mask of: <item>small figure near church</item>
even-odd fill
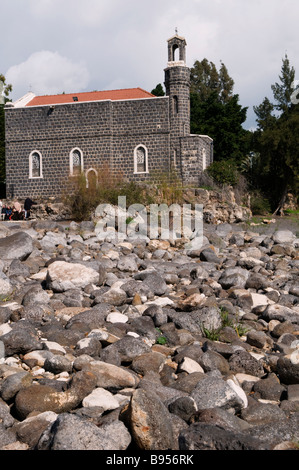
[[[38,204],[37,203],[33,201],[29,198],[26,198],[24,204],[25,219],[28,219],[30,216],[30,212],[32,205]]]

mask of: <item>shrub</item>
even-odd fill
[[[104,165],[97,169],[97,178],[89,178],[88,183],[84,173],[74,177],[70,177],[66,183],[62,198],[65,205],[69,208],[72,218],[77,221],[88,220],[96,208],[100,204],[105,204],[118,205],[118,196],[125,196],[127,208],[133,204],[137,203],[145,205],[151,202],[149,194],[142,186],[135,182],[127,182],[120,173],[116,174],[111,172],[108,165]]]
[[[258,191],[256,191],[251,194],[250,203],[250,207],[253,215],[266,215],[270,213],[271,211],[271,206],[269,200],[263,195]]]
[[[206,170],[209,176],[217,183],[221,185],[228,185],[233,186],[237,184],[239,178],[239,174],[236,163],[232,160],[224,160],[220,161],[216,161],[211,164]]]

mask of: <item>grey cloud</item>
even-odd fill
[[[296,61],[299,56],[299,30],[297,26],[299,3],[292,0],[253,0],[249,2],[245,0],[175,0],[126,0],[54,0],[2,0],[2,15],[8,18],[1,26],[5,42],[0,47],[2,74],[26,62],[28,68],[30,56],[46,50],[65,58],[65,63],[72,63],[76,69],[82,62],[86,72],[85,80],[77,79],[77,83],[88,90],[138,86],[150,90],[164,79],[163,69],[167,61],[166,41],[174,32],[176,26],[187,41],[187,63],[191,67],[195,60],[206,58],[219,66],[222,59],[235,82],[235,92],[240,95],[241,105],[251,107],[251,121],[248,125],[253,125],[252,106],[260,104],[266,94],[271,98],[271,84],[278,80],[282,58],[286,51],[295,69],[299,67]],[[49,80],[43,78],[42,83],[50,87],[56,75],[49,74]],[[14,82],[14,96],[19,89]],[[68,80],[65,74],[61,80]]]

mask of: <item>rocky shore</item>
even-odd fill
[[[0,450],[157,450],[294,450],[299,448],[299,279],[298,232],[285,229],[266,232],[256,227],[221,224],[204,227],[203,247],[188,250],[182,240],[171,241],[147,239],[98,240],[93,222],[33,221],[0,223]]]

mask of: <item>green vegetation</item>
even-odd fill
[[[274,100],[273,104],[267,96],[260,105],[253,107],[257,117],[257,130],[253,132],[244,130],[242,126],[246,119],[247,108],[243,108],[238,104],[239,97],[233,93],[234,82],[230,76],[224,64],[218,70],[214,64],[206,59],[200,62],[196,61],[191,71],[191,133],[207,134],[214,139],[214,162],[207,171],[217,184],[236,186],[238,179],[238,174],[246,178],[251,200],[253,213],[263,215],[267,213],[284,215],[283,209],[288,192],[292,192],[299,204],[299,110],[298,99],[294,100],[295,93],[294,88],[295,71],[286,54],[282,61],[281,73],[278,81],[271,86]]]
[[[219,328],[210,330],[204,327],[202,328],[204,336],[212,341],[219,341],[221,334],[222,330],[226,327],[229,327],[235,330],[239,337],[240,337],[246,334],[248,330],[248,328],[240,323],[231,318],[229,314],[225,309],[221,307],[220,310],[221,321],[221,325]]]
[[[251,198],[250,202],[251,210],[253,215],[266,215],[270,213],[271,209],[270,202],[260,191],[256,190],[251,193]]]
[[[215,161],[208,167],[207,172],[210,177],[218,184],[223,185],[228,185],[235,186],[239,179],[239,175],[238,168],[234,160],[222,160],[220,161]]]
[[[299,215],[299,209],[293,209],[295,210],[291,209],[287,209],[284,211],[286,214],[293,215]]]
[[[196,60],[192,69],[191,67],[191,91],[190,95],[191,117],[191,133],[209,135],[214,141],[214,161],[229,160],[233,160],[239,162],[250,149],[249,145],[250,141],[250,132],[245,130],[242,126],[246,119],[247,109],[242,107],[239,103],[239,96],[233,93],[234,81],[229,75],[226,67],[222,62],[219,71],[213,62],[204,59],[200,62]]]
[[[77,221],[88,220],[93,212],[99,204],[106,204],[117,205],[119,196],[125,196],[127,207],[137,202],[145,205],[150,202],[148,194],[143,187],[134,182],[128,182],[123,178],[121,174],[113,174],[107,165],[104,165],[96,170],[98,177],[87,181],[86,174],[82,173],[74,177],[70,177],[65,187],[62,197],[65,204],[70,210],[72,218]]]
[[[165,92],[164,92],[162,84],[159,83],[151,92],[153,95],[158,96],[164,96],[165,94]]]
[[[135,182],[129,182],[124,179],[121,174],[115,174],[111,172],[107,164],[97,169],[97,178],[87,180],[86,175],[82,173],[74,177],[70,177],[66,184],[62,198],[66,206],[69,208],[72,218],[77,221],[87,220],[91,215],[99,204],[109,204],[118,206],[118,196],[125,196],[127,208],[132,205],[138,203],[146,207],[153,203],[170,205],[174,203],[178,203],[183,202],[183,192],[184,188],[180,179],[174,171],[166,172],[153,172],[152,179],[148,182],[146,186]],[[133,217],[129,216],[126,220],[126,225],[133,221]]]
[[[251,171],[254,177],[253,185],[260,190],[268,200],[271,206],[271,210],[275,214],[284,215],[283,209],[286,198],[288,192],[292,192],[298,201],[299,193],[299,107],[291,98],[294,92],[293,85],[295,77],[295,70],[291,66],[287,54],[282,61],[281,75],[279,77],[279,82],[271,86],[274,100],[273,104],[266,96],[260,105],[254,108],[257,118],[258,129],[253,135],[253,151],[257,153],[257,157],[253,163]]]
[[[159,334],[159,335],[156,340],[156,344],[165,345],[167,343],[167,339],[164,335],[163,337],[162,331],[158,328],[155,328],[156,330]]]

